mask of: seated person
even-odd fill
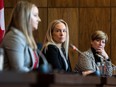
[[[112,75],[112,64],[109,57],[104,48],[105,48],[106,42],[108,41],[108,37],[107,34],[102,31],[98,30],[99,31],[95,31],[91,36],[91,48],[90,48],[86,51],[82,53],[84,54],[80,54],[80,56],[78,60],[78,62],[74,70],[76,72],[83,72],[81,73],[85,76],[93,73],[99,74],[100,74],[100,76],[102,71],[102,75],[110,76]],[[99,64],[104,66],[104,69],[100,70],[99,71],[99,67],[98,63]],[[100,71],[100,73],[97,72]],[[104,75],[103,73],[104,71]]]
[[[51,64],[54,71],[64,71],[69,72],[71,71],[71,67],[70,62],[68,55],[69,39],[69,32],[67,23],[64,20],[60,19],[59,20],[55,20],[51,22],[48,28],[45,39],[42,49],[42,51],[46,58],[49,64]]]
[[[16,5],[16,6],[13,11],[9,25],[2,43],[1,42],[1,46],[4,50],[5,55],[4,60],[4,66],[3,70],[5,71],[9,71],[26,72],[30,72],[30,71],[38,69],[39,62],[39,58],[37,52],[37,46],[34,39],[33,34],[33,30],[36,30],[38,27],[38,23],[42,20],[39,17],[39,9],[33,4],[27,1],[19,1]]]

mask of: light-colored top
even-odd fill
[[[16,29],[12,27],[11,31],[8,32],[4,38],[4,39],[1,45],[2,47],[3,49],[4,47],[4,52],[5,54],[3,70],[7,71],[10,70],[24,72],[28,72],[32,70],[33,70],[34,66],[34,64],[35,60],[33,51],[27,43],[26,40],[25,35],[24,37],[23,33]]]

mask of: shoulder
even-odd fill
[[[87,58],[93,58],[93,54],[91,50],[92,49],[87,49],[89,50],[82,52],[84,53],[80,55],[80,57]]]
[[[86,50],[88,51],[83,52],[84,54],[89,56],[93,55],[93,54],[91,49]]]
[[[57,46],[50,44],[48,46],[44,48],[43,52],[46,53],[53,53],[53,54],[58,52],[59,50],[57,47]]]
[[[13,38],[15,38],[20,41],[25,42],[26,40],[26,38],[24,34],[20,31],[16,29],[12,29],[12,34],[13,36],[11,37],[16,36]]]
[[[50,44],[46,47],[48,47],[48,49],[58,49],[58,47],[54,45]]]
[[[26,41],[26,38],[22,32],[14,28],[12,29],[10,29],[12,30],[8,32],[5,36],[6,40],[8,37],[8,39],[20,42],[22,42]]]
[[[25,37],[20,31],[16,30],[12,29],[14,30],[9,31],[5,36],[3,40],[3,41],[2,45],[8,47],[14,47],[25,46],[27,42],[26,41]],[[9,43],[10,43],[10,44],[9,45]]]

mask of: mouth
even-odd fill
[[[101,46],[97,48],[103,48]]]
[[[60,38],[62,40],[65,38],[62,38],[64,37]]]

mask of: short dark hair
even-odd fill
[[[93,41],[98,39],[101,40],[105,39],[105,43],[106,42],[108,41],[108,37],[106,33],[100,30],[95,31],[93,34],[92,32],[91,39]]]

